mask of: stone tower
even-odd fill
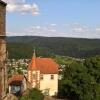
[[[6,3],[0,0],[0,100],[1,100],[6,96],[7,82],[7,75],[6,60],[6,32],[5,28],[6,24],[5,25],[6,21]]]

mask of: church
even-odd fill
[[[34,52],[33,56],[30,63],[29,62],[28,71],[28,80],[31,84],[32,89],[33,88],[37,88],[42,91],[42,92],[44,95],[48,95],[52,96],[57,94],[58,90],[58,68],[59,66],[56,62],[55,63],[53,59],[49,58],[42,58],[36,57],[35,52]]]
[[[8,81],[9,89],[9,93],[15,94],[19,93],[20,94],[27,90],[28,89],[36,88],[42,91],[43,94],[46,95],[52,96],[57,95],[58,91],[58,71],[59,65],[51,58],[44,58],[36,57],[35,50],[32,58],[30,62],[29,63],[27,70],[27,75],[22,75],[16,74],[11,77]]]

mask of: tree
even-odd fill
[[[43,100],[44,97],[42,93],[40,93],[42,92],[38,90],[34,88],[30,90],[25,93],[20,99],[21,100]]]
[[[87,58],[84,64],[76,61],[73,61],[70,65],[66,65],[66,66],[63,73],[63,78],[59,83],[59,91],[58,95],[63,98],[68,98],[70,100],[100,100],[100,95],[99,97],[100,91],[100,84],[98,81],[97,83],[96,73],[99,75],[100,75],[100,73],[97,72],[98,71],[95,72],[96,69],[99,69],[97,68],[96,67],[99,67],[100,68],[96,62],[100,63],[96,60],[98,59],[93,58],[95,59],[92,58],[93,60],[93,62],[89,62],[91,58],[88,59],[87,61]],[[89,67],[93,66],[93,63],[94,65],[95,63],[95,69]],[[91,73],[95,73],[95,74],[91,74]],[[91,71],[89,70],[92,69]]]
[[[100,83],[100,56],[94,56],[96,57],[87,58],[84,63],[86,66],[88,70],[88,73],[90,73],[90,75],[94,77],[97,83]]]

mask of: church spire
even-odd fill
[[[36,52],[34,48],[33,57],[34,58],[36,58]]]
[[[38,69],[36,67],[36,55],[35,48],[34,50],[31,62],[29,68],[29,69],[34,70]]]

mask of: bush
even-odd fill
[[[38,90],[34,88],[34,89],[29,90],[29,91],[20,98],[20,100],[43,100],[44,98],[43,93],[42,95],[41,91]]]

